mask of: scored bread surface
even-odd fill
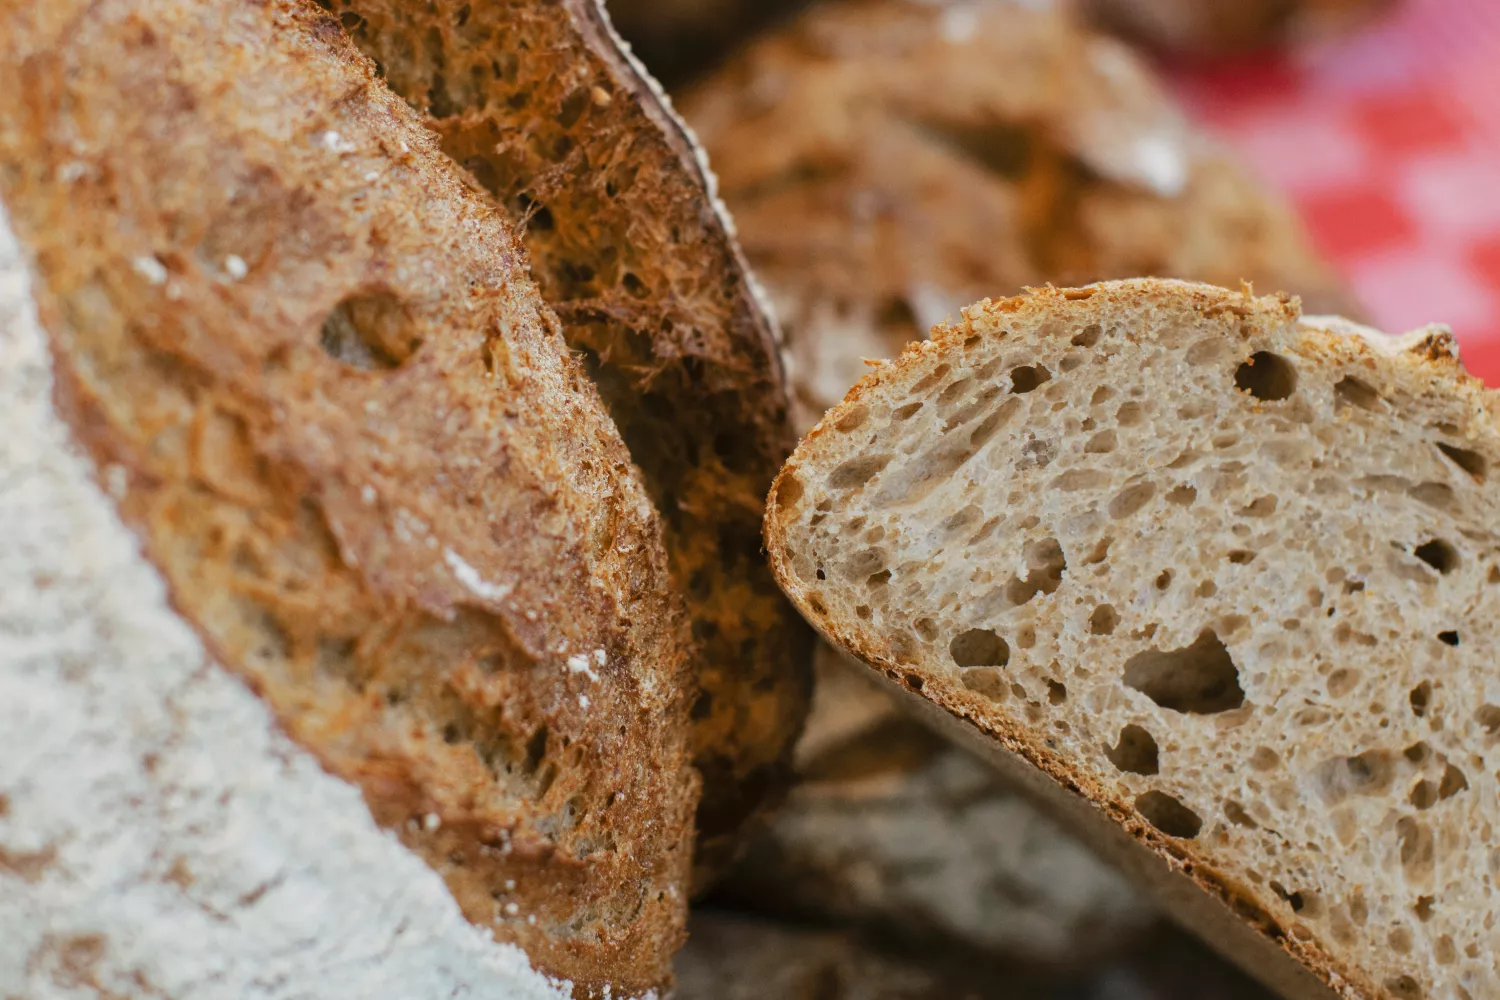
[[[700,655],[700,699],[694,707],[695,761],[705,779],[698,819],[699,883],[731,858],[740,827],[774,802],[790,774],[788,761],[809,700],[810,634],[777,589],[760,553],[760,522],[764,493],[794,442],[773,328],[711,191],[711,182],[690,137],[654,84],[619,48],[598,0],[439,0],[423,4],[385,0],[325,0],[394,90],[425,115],[445,151],[512,216],[528,252],[539,289],[561,319],[568,344],[582,355],[663,517],[673,577],[685,596]]]
[[[466,184],[407,105],[387,90],[330,15],[306,2],[69,1],[11,7],[0,22],[0,188],[36,275],[39,308],[55,359],[58,405],[185,615],[216,658],[264,697],[290,736],[362,791],[372,815],[442,875],[464,915],[585,996],[641,995],[670,984],[670,956],[683,939],[697,779],[690,768],[687,714],[695,685],[656,516],[609,418],[530,280],[506,221]]]
[[[960,721],[969,742],[1015,753],[1057,781],[1036,787],[1101,838],[1122,827],[1160,859],[1144,869],[1232,955],[1291,996],[1485,998],[1500,989],[1491,929],[1500,690],[1487,668],[1500,596],[1500,540],[1491,470],[1500,453],[1496,399],[1456,363],[1451,335],[1436,327],[1393,339],[1342,320],[1301,319],[1295,300],[1142,279],[984,302],[866,378],[810,433],[783,471],[770,497],[766,541],[778,580],[823,634]],[[1293,956],[1323,982],[1263,958]],[[1207,896],[1219,897],[1244,919],[1232,923]],[[1186,874],[1209,894],[1183,892]]]

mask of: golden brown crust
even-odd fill
[[[705,778],[699,818],[699,884],[730,859],[739,827],[773,802],[789,778],[788,757],[807,709],[810,636],[777,590],[758,552],[761,498],[793,442],[772,325],[759,306],[736,247],[708,192],[706,175],[684,130],[647,80],[620,53],[596,0],[541,4],[512,0],[414,4],[377,0],[326,0],[395,90],[427,115],[443,146],[512,215],[523,237],[541,293],[563,320],[565,339],[582,355],[665,520],[673,576],[684,593],[702,651],[701,700],[694,708],[696,761]]]
[[[466,916],[523,948],[541,971],[573,980],[578,996],[635,995],[670,984],[670,957],[683,938],[697,780],[688,763],[692,666],[655,514],[605,411],[541,301],[504,219],[472,191],[410,109],[386,89],[331,16],[300,0],[64,0],[5,8],[0,26],[0,187],[38,278],[38,299],[56,358],[59,404],[170,586],[173,600],[220,659],[266,698],[290,734],[363,792],[374,816],[443,875]]]
[[[906,653],[860,623],[831,618],[792,568],[785,533],[824,438],[833,439],[841,420],[866,410],[870,400],[887,386],[946,352],[958,351],[979,332],[975,325],[1056,320],[1060,329],[1084,326],[1107,308],[1166,303],[1210,316],[1229,314],[1256,323],[1287,324],[1299,319],[1299,302],[1288,296],[1264,297],[1188,283],[1138,280],[1071,289],[1042,288],[1017,297],[981,303],[966,310],[962,322],[937,328],[931,341],[912,344],[897,361],[876,367],[811,431],[779,475],[768,498],[766,545],[776,577],[806,616],[831,641],[873,666],[894,684],[916,691],[994,746],[1018,757],[1052,779],[1056,786],[1081,797],[1159,859],[1153,879],[1179,872],[1241,917],[1243,923],[1315,975],[1333,995],[1355,1000],[1391,1000],[1400,993],[1374,984],[1364,972],[1337,958],[1306,926],[1285,926],[1255,900],[1261,892],[1226,875],[1205,847],[1164,835],[1142,819],[1137,810],[1070,762],[1037,734],[960,685],[915,674]],[[1478,380],[1468,375],[1449,348],[1450,339],[1439,329],[1421,330],[1388,343],[1313,324],[1303,324],[1301,338],[1310,355],[1325,355],[1337,365],[1404,366],[1417,372],[1473,413],[1478,423],[1495,426],[1497,403]]]
[[[775,298],[785,333],[797,423],[808,427],[858,376],[860,356],[887,357],[968,302],[1049,282],[1066,285],[1154,274],[1235,286],[1242,280],[1303,295],[1312,311],[1352,312],[1347,293],[1313,251],[1289,206],[1190,126],[1142,60],[1118,43],[1078,25],[1063,12],[1007,0],[950,5],[891,0],[844,0],[816,6],[683,95],[680,104],[712,155],[746,251]]]

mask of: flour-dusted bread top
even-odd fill
[[[386,89],[331,15],[307,2],[67,1],[26,6],[0,20],[0,190],[36,277],[36,293],[55,362],[57,406],[212,656],[262,695],[290,737],[362,792],[372,816],[442,875],[464,915],[585,996],[642,994],[670,983],[670,956],[683,938],[697,780],[689,765],[687,713],[696,690],[657,519],[622,442],[533,285],[505,220],[468,187],[408,106]]]
[[[1489,666],[1500,601],[1500,502],[1491,472],[1500,453],[1496,398],[1463,372],[1441,327],[1392,338],[1340,321],[1300,318],[1295,301],[1145,279],[983,302],[862,381],[799,446],[770,497],[766,540],[778,579],[823,633],[963,724],[955,730],[1051,775],[1054,803],[1099,835],[1124,829],[1158,856],[1142,870],[1176,892],[1174,903],[1261,976],[1293,995],[1388,998],[1493,996],[1499,987],[1492,927],[1500,689]],[[1243,920],[1185,890],[1174,869],[1235,908]]]
[[[732,856],[739,828],[774,801],[789,775],[788,760],[808,704],[810,635],[775,586],[758,548],[761,508],[771,480],[795,442],[774,329],[716,200],[706,162],[656,84],[620,47],[598,0],[434,0],[329,0],[329,5],[393,89],[426,116],[443,149],[510,215],[532,262],[532,273],[608,407],[664,521],[673,578],[685,596],[701,654],[694,722],[695,763],[704,776],[704,796],[697,817],[700,884]]]
[[[798,428],[804,431],[864,373],[862,358],[889,358],[967,303],[1051,282],[1060,286],[1144,275],[1189,279],[1236,287],[1243,280],[1304,295],[1313,311],[1349,312],[1348,296],[1314,252],[1287,203],[1189,124],[1144,61],[1119,42],[1081,25],[1062,6],[1007,0],[926,3],[913,0],[838,0],[815,6],[682,95],[681,106],[711,155],[745,248],[776,304],[783,327]]]
[[[858,664],[820,643],[813,710],[797,750],[798,781],[764,834],[750,841],[742,858],[728,873],[715,896],[794,920],[860,928],[883,940],[900,940],[908,954],[929,949],[983,956],[990,962],[1075,971],[1139,942],[1156,919],[1156,910],[1121,876],[1037,810],[1028,798],[1005,784],[984,762],[939,736],[909,713]]]
[[[325,772],[315,757],[288,740],[263,702],[215,663],[192,627],[171,608],[160,573],[146,560],[53,405],[50,348],[37,323],[18,247],[0,216],[0,525],[0,736],[0,982],[7,993],[39,1000],[87,995],[257,999],[297,995],[363,1000],[373,995],[568,1000],[570,985],[536,973],[516,945],[495,942],[464,919],[440,877],[374,822],[357,789]]]

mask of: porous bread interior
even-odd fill
[[[0,184],[39,278],[37,291],[56,360],[59,404],[170,587],[173,601],[217,657],[264,696],[290,735],[363,792],[372,815],[442,875],[465,917],[525,951],[538,969],[573,981],[578,995],[640,995],[670,983],[670,957],[682,940],[697,782],[688,764],[688,701],[694,689],[657,520],[623,445],[537,293],[503,219],[465,184],[408,107],[381,84],[327,15],[301,4],[207,5],[185,0],[84,2],[34,6],[0,27],[0,94],[36,94],[34,106],[0,101]]]
[[[1236,898],[1240,910],[1348,996],[1481,998],[1500,988],[1492,942],[1500,685],[1486,668],[1500,609],[1500,499],[1489,476],[1500,454],[1495,401],[1459,370],[1437,333],[1415,338],[1408,351],[1299,323],[1293,305],[1199,286],[1141,280],[980,304],[856,388],[799,447],[773,492],[767,543],[782,583],[825,634],[1091,797],[1154,847]]]
[[[711,155],[746,252],[773,296],[782,323],[796,424],[804,431],[864,373],[862,358],[889,358],[970,301],[1049,282],[1064,285],[1150,274],[1236,286],[1241,280],[1302,295],[1314,311],[1350,311],[1348,294],[1314,250],[1287,202],[1193,126],[1143,58],[1071,17],[1062,6],[999,0],[928,4],[909,0],[838,0],[820,4],[752,44],[716,73],[683,92],[679,104]]]
[[[795,441],[787,420],[787,398],[771,323],[761,310],[736,246],[715,208],[685,131],[655,89],[615,51],[596,0],[438,0],[426,4],[379,0],[323,0],[393,89],[427,117],[443,148],[511,215],[529,255],[535,280],[604,400],[664,520],[673,576],[687,601],[699,656],[700,699],[693,709],[695,762],[705,778],[697,819],[700,885],[731,858],[741,826],[774,801],[790,776],[788,760],[809,701],[810,634],[776,587],[759,551],[764,494]]]

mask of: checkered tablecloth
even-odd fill
[[[1214,67],[1178,65],[1165,68],[1190,109],[1296,202],[1320,247],[1348,279],[1375,324],[1393,333],[1434,321],[1452,326],[1470,372],[1500,387],[1500,0],[1406,0],[1393,13],[1354,36],[1279,56],[1257,56]]]

